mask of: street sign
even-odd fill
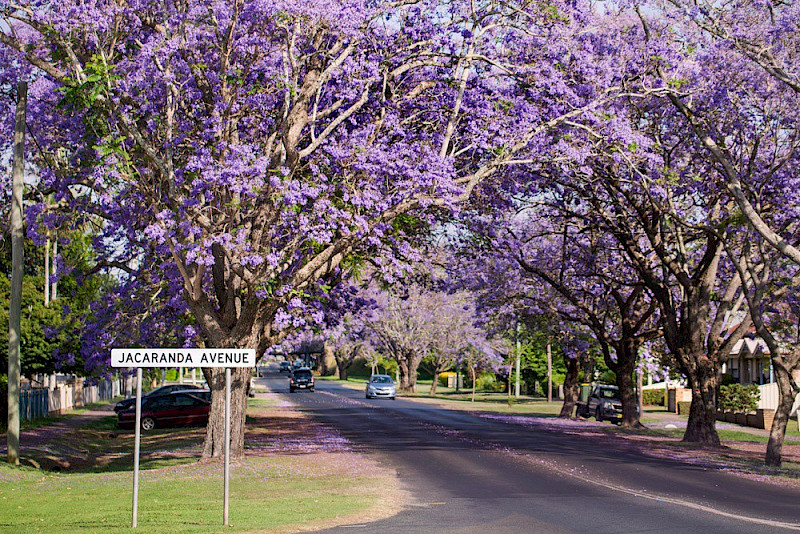
[[[141,429],[142,368],[149,367],[161,368],[182,367],[212,367],[225,368],[225,389],[224,458],[223,523],[226,527],[229,523],[228,515],[229,507],[230,406],[231,368],[238,367],[256,367],[255,349],[235,349],[213,348],[194,349],[184,348],[180,349],[170,348],[123,348],[111,350],[111,366],[118,368],[137,368],[137,377],[133,483],[132,527],[136,529],[138,521],[139,458],[140,454]]]
[[[149,367],[162,368],[185,367],[219,367],[223,368],[244,367],[256,367],[256,355],[254,349],[171,348],[120,348],[111,350],[111,366],[117,368],[130,368]]]

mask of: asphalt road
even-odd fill
[[[362,391],[349,389],[332,382],[317,381],[317,393],[301,391],[289,395],[286,376],[273,373],[260,381],[273,391],[285,393],[287,399],[308,416],[335,427],[359,448],[397,471],[403,485],[416,500],[398,515],[375,523],[349,525],[325,532],[440,533],[618,533],[651,532],[756,533],[800,531],[800,491],[758,482],[718,470],[672,460],[649,457],[635,450],[602,446],[588,438],[497,421],[462,412],[438,408],[410,400],[365,399]]]

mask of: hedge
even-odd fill
[[[665,397],[665,391],[662,389],[646,389],[642,391],[642,401],[644,405],[663,406]]]
[[[678,414],[683,415],[688,415],[690,411],[691,401],[680,401],[682,402],[678,402]]]
[[[757,408],[760,397],[760,391],[757,385],[730,384],[720,386],[719,390],[718,409],[725,411],[741,412],[742,413],[754,412]]]

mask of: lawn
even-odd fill
[[[307,458],[292,456],[253,456],[232,468],[230,514],[232,531],[294,531],[315,521],[352,514],[377,504],[377,480],[371,477],[353,475],[335,458],[317,455],[312,466]],[[0,530],[19,532],[115,532],[128,531],[131,517],[131,472],[79,473],[51,473],[31,468],[14,468],[0,464]],[[222,532],[222,471],[219,463],[205,465],[194,462],[189,464],[142,471],[140,486],[139,530],[143,532]]]
[[[314,526],[335,525],[343,521],[358,522],[391,514],[399,500],[394,473],[351,451],[344,441],[328,429],[306,419],[284,408],[277,409],[273,398],[250,399],[248,414],[247,455],[243,461],[232,465],[230,515],[231,528],[222,528],[222,467],[220,462],[198,463],[204,428],[164,429],[142,434],[139,528],[141,532],[296,532]],[[58,468],[62,471],[0,465],[0,532],[130,532],[133,432],[118,432],[113,416],[99,418],[41,449],[22,451],[27,462]],[[57,456],[60,462],[47,458]]]

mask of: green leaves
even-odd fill
[[[760,398],[760,391],[758,386],[754,384],[746,385],[735,383],[737,384],[724,385],[720,386],[720,393],[718,401],[718,405],[720,409],[726,411],[743,412],[745,413],[755,411],[758,407],[758,402]]]

